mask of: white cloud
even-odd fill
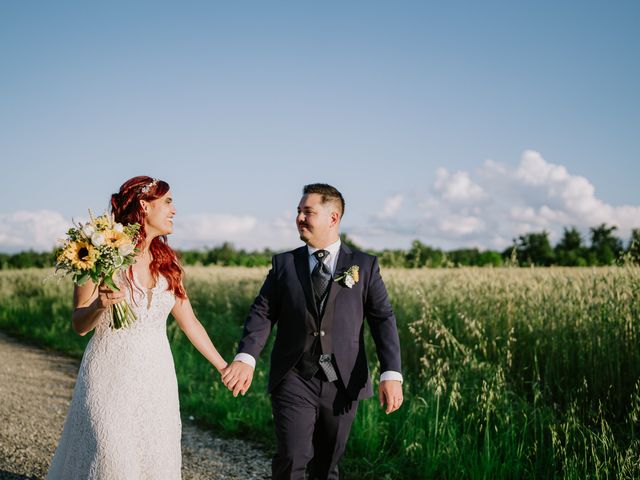
[[[436,180],[434,186],[434,190],[440,194],[443,199],[451,203],[472,204],[485,198],[486,194],[481,186],[473,182],[468,172],[460,171],[450,174],[445,168],[439,168],[436,172]]]
[[[537,186],[551,185],[564,182],[571,177],[564,166],[547,163],[537,151],[528,150],[523,153],[520,164],[515,175],[523,184]]]
[[[507,174],[508,170],[506,166],[502,164],[491,159],[486,159],[480,172],[486,176],[499,175],[503,175]]]
[[[64,218],[60,213],[47,210],[40,210],[36,211],[21,211],[5,214],[0,214],[0,251],[14,252],[32,249],[38,251],[47,251],[56,246],[57,240],[64,237],[66,232],[71,225],[71,221]]]
[[[343,228],[357,243],[367,248],[408,247],[413,239],[446,249],[472,246],[501,249],[510,245],[513,238],[525,233],[547,230],[553,243],[561,237],[563,227],[575,226],[586,235],[589,228],[604,223],[618,227],[617,235],[627,241],[632,228],[640,227],[640,205],[610,205],[597,197],[594,185],[585,177],[573,174],[563,165],[547,162],[538,151],[526,150],[516,165],[509,165],[491,160],[484,161],[477,170],[450,172],[444,168],[436,170],[433,182],[423,192],[400,192],[384,199],[378,212],[368,217],[349,217]],[[227,241],[239,248],[284,250],[300,245],[293,214],[288,210],[278,216],[264,218],[252,215],[236,215],[225,213],[208,213],[177,215],[174,234],[170,235],[170,244],[178,249],[212,247]],[[0,251],[50,250],[72,223],[57,212],[42,210],[0,214]]]
[[[385,198],[383,209],[377,214],[377,218],[384,219],[388,219],[393,217],[401,208],[403,204],[404,198],[402,194],[398,194]]]
[[[219,245],[226,241],[233,243],[235,247],[253,250],[268,247],[278,250],[295,247],[300,244],[294,220],[289,213],[270,219],[261,220],[252,216],[209,213],[176,216],[174,233],[169,236],[169,244],[180,249],[212,247]],[[21,211],[0,215],[0,251],[11,253],[31,249],[38,251],[51,250],[65,235],[72,222],[58,212],[42,210],[40,211]]]
[[[606,203],[597,197],[592,183],[583,176],[572,174],[564,166],[546,161],[538,151],[525,150],[517,166],[513,167],[487,159],[476,172],[462,171],[451,173],[444,168],[437,169],[432,187],[425,192],[415,194],[415,201],[407,204],[402,210],[403,216],[387,221],[379,217],[375,231],[363,226],[353,232],[366,239],[365,231],[373,236],[367,246],[381,248],[401,239],[403,244],[408,246],[411,240],[417,238],[427,243],[444,248],[471,246],[502,249],[511,244],[513,238],[524,233],[547,230],[553,243],[561,237],[563,227],[575,226],[583,232],[587,241],[588,228],[604,223],[618,227],[617,235],[627,241],[632,228],[640,227],[640,206],[629,205],[615,206]]]
[[[484,222],[479,218],[473,216],[453,215],[450,217],[441,219],[439,226],[440,231],[446,234],[450,234],[455,237],[458,237],[474,233],[481,232],[484,228]]]
[[[253,216],[212,213],[202,213],[176,217],[174,233],[170,237],[170,244],[181,249],[213,247],[229,241],[237,248],[254,249],[261,249],[267,246],[274,249],[282,249],[297,246],[299,242],[294,220],[289,213],[273,219],[259,219]]]

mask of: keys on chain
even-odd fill
[[[319,361],[320,367],[321,367],[329,382],[335,382],[338,378],[336,371],[331,360],[331,354],[321,354]]]

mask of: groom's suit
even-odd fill
[[[344,451],[349,431],[359,400],[373,395],[364,346],[364,321],[366,317],[375,344],[382,372],[401,372],[400,348],[395,319],[379,269],[376,257],[339,244],[333,277],[337,277],[354,265],[359,266],[359,281],[349,289],[343,282],[332,281],[320,311],[314,296],[311,274],[310,248],[306,246],[272,257],[272,267],[245,321],[243,337],[237,352],[257,358],[267,341],[273,326],[278,327],[272,352],[269,381],[279,451],[274,460],[274,478],[300,478],[300,472],[312,457],[316,476],[320,478],[337,478],[337,462]],[[303,365],[310,352],[330,354],[339,379],[331,384],[321,368],[310,379]]]

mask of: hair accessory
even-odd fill
[[[158,182],[159,180],[154,178],[151,182],[142,187],[141,192],[141,193],[146,194],[150,191],[151,188],[155,186]]]

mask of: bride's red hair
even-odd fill
[[[146,237],[145,224],[145,214],[140,200],[152,201],[162,197],[170,190],[169,184],[161,180],[156,180],[147,176],[136,176],[126,181],[120,188],[118,193],[112,194],[110,203],[112,212],[116,221],[124,225],[138,222],[141,226],[139,234],[138,248],[142,246]],[[154,237],[149,248],[152,258],[150,269],[153,278],[157,281],[159,273],[168,280],[169,288],[178,298],[186,299],[186,293],[182,284],[183,271],[175,252],[168,244],[166,235]],[[129,280],[133,281],[131,270],[129,272]]]

